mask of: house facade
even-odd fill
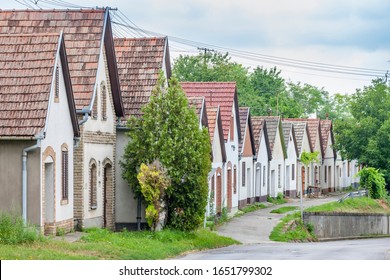
[[[208,126],[212,151],[212,169],[209,176],[209,184],[208,205],[206,211],[206,216],[213,216],[217,214],[222,212],[223,204],[223,189],[225,174],[224,174],[226,162],[226,154],[223,134],[222,121],[219,106],[212,107],[208,106],[207,110]]]
[[[240,107],[239,110],[240,125],[241,129],[241,134],[239,146],[239,186],[238,190],[239,194],[239,208],[244,208],[247,204],[255,203],[255,191],[253,178],[254,166],[254,157],[256,153],[251,120],[249,107]]]
[[[271,151],[268,138],[266,124],[265,120],[261,117],[256,116],[252,116],[251,119],[253,131],[256,152],[254,166],[254,175],[255,201],[258,202],[266,202],[268,194],[268,184],[269,180],[268,177],[269,163],[272,157]]]
[[[168,39],[166,38],[116,38],[114,41],[117,60],[117,65],[119,74],[123,104],[125,111],[125,116],[117,121],[116,127],[115,174],[116,181],[115,210],[116,229],[120,230],[124,228],[133,229],[144,227],[147,225],[145,218],[145,206],[136,198],[132,189],[122,177],[122,170],[120,165],[128,140],[126,124],[127,120],[131,117],[141,117],[142,113],[141,108],[148,103],[153,89],[157,83],[157,81],[160,71],[164,73],[167,81],[171,75],[171,70],[168,43]]]
[[[284,195],[290,197],[296,197],[297,193],[296,191],[297,181],[297,176],[296,168],[297,170],[298,152],[294,128],[293,123],[287,122],[282,122],[284,142],[286,148],[287,156],[285,160],[284,166],[285,176],[285,184]]]
[[[240,129],[236,83],[234,82],[182,82],[181,85],[187,97],[204,97],[208,106],[214,107],[219,105],[222,123],[226,155],[226,163],[224,172],[225,176],[223,180],[224,184],[222,194],[222,201],[223,209],[225,206],[229,213],[234,214],[238,209],[238,186],[239,140],[241,134]]]
[[[56,234],[59,229],[68,232],[73,230],[74,223],[73,206],[74,208],[73,167],[74,145],[80,135],[65,47],[63,34],[37,34],[0,35],[0,77],[0,155],[0,211],[4,211],[22,215],[24,221],[37,225],[44,234]]]
[[[76,108],[81,132],[80,141],[74,152],[74,215],[76,228],[99,227],[114,228],[115,166],[115,156],[116,131],[115,127],[116,119],[124,114],[121,97],[116,62],[109,9],[87,10],[24,10],[0,11],[0,32],[13,34],[28,33],[55,33],[63,31],[65,44],[67,48],[69,70],[72,84]]]
[[[336,165],[336,159],[337,157],[336,152],[333,148],[334,143],[334,139],[332,125],[332,121],[327,119],[319,121],[321,125],[322,149],[323,153],[322,166],[322,175],[323,173],[321,184],[323,192],[334,192],[335,190],[337,174]]]

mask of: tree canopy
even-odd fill
[[[187,99],[176,78],[171,79],[167,88],[164,78],[161,73],[157,85],[152,92],[150,101],[142,110],[143,114],[141,118],[132,118],[128,120],[129,138],[121,164],[124,178],[134,190],[137,196],[142,196],[137,178],[141,164],[150,164],[157,159],[166,170],[171,184],[166,191],[166,197],[168,209],[167,227],[183,230],[192,230],[198,227],[203,220],[207,202],[208,186],[207,176],[211,168],[211,152],[210,141],[207,129],[200,129],[198,118],[194,109],[189,107]]]

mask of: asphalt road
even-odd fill
[[[195,253],[180,257],[180,259],[189,260],[390,260],[390,238],[377,238],[375,239],[368,239],[350,240],[308,243],[271,243],[238,245],[212,250]]]
[[[288,204],[278,205],[248,213],[240,217],[234,218],[222,226],[217,230],[220,235],[230,237],[241,242],[243,244],[218,249],[189,254],[178,258],[178,259],[197,260],[382,260],[386,259],[390,260],[390,238],[363,239],[307,243],[282,243],[269,240],[269,236],[272,230],[277,224],[282,217],[288,214],[277,214],[269,213],[273,210],[285,206],[300,206],[300,199],[291,199]],[[337,200],[344,194],[333,194],[333,195],[321,198],[303,199],[304,208]]]

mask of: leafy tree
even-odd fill
[[[384,175],[376,169],[371,167],[366,167],[359,171],[359,172],[355,175],[360,177],[360,185],[361,185],[367,188],[369,192],[369,196],[374,199],[384,199],[388,196],[387,195],[385,187],[386,183],[385,182]]]
[[[168,175],[171,180],[171,184],[166,191],[166,195],[168,208],[167,227],[182,230],[192,230],[198,227],[203,219],[207,202],[208,186],[207,177],[211,167],[211,162],[210,158],[211,150],[209,137],[207,129],[199,129],[199,123],[194,109],[188,107],[187,99],[176,78],[171,79],[168,87],[165,87],[165,80],[161,72],[156,86],[152,92],[149,103],[142,110],[143,114],[142,118],[131,118],[128,122],[128,129],[129,142],[126,148],[122,163],[123,177],[133,189],[137,196],[142,196],[140,186],[136,177],[142,163],[148,164],[158,159],[166,169]]]
[[[390,138],[390,116],[389,112],[390,100],[390,87],[383,81],[378,79],[372,81],[371,85],[367,86],[362,89],[358,89],[348,102],[351,114],[351,118],[342,119],[336,122],[334,127],[336,144],[335,147],[341,151],[343,157],[350,160],[354,159],[358,159],[360,163],[366,164],[368,166],[376,168],[385,175],[386,182],[390,182],[390,149],[388,145]]]

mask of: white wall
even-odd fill
[[[284,157],[282,144],[279,130],[279,126],[278,126],[275,139],[274,147],[272,155],[272,159],[270,162],[270,184],[269,188],[271,197],[276,197],[279,193],[283,193],[283,188],[285,180],[284,175]],[[274,170],[274,179],[272,175]]]
[[[42,154],[50,145],[54,150],[56,159],[55,163],[55,203],[55,218],[56,222],[73,218],[73,145],[74,133],[68,105],[68,103],[62,69],[60,61],[59,60],[58,65],[60,70],[59,75],[60,79],[59,86],[59,103],[54,102],[54,87],[52,88],[46,126],[47,126],[46,135],[45,139],[41,141],[42,149],[41,147]],[[68,203],[61,205],[62,193],[62,151],[61,146],[65,143],[68,148],[68,191]],[[43,214],[43,203],[41,203]],[[41,160],[42,163],[43,158]]]
[[[268,178],[268,164],[269,160],[268,155],[268,150],[266,144],[264,133],[264,131],[261,131],[259,151],[257,157],[257,163],[254,168],[254,175],[255,189],[255,193],[256,197],[266,197],[268,194],[267,190]],[[256,177],[256,173],[257,167],[260,167],[260,184],[256,183],[258,182],[258,178]]]
[[[292,132],[290,132],[289,140],[287,148],[287,157],[285,160],[285,180],[286,178],[285,189],[287,191],[291,191],[296,190],[296,183],[297,179],[296,177],[297,159],[297,155],[295,147],[294,139],[292,135]],[[294,171],[294,177],[292,174]],[[288,170],[288,175],[287,173]]]

